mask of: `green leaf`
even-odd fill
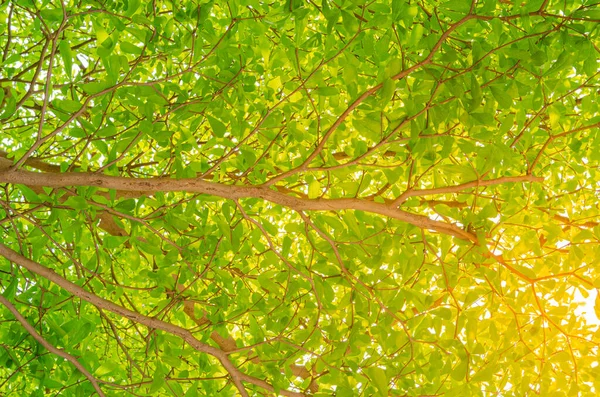
[[[383,84],[383,88],[381,92],[382,103],[382,107],[388,104],[391,100],[393,96],[395,91],[396,83],[395,81],[390,79],[386,79]]]
[[[118,363],[114,361],[110,360],[107,360],[103,362],[101,366],[97,368],[94,374],[98,377],[103,377],[116,371],[119,367]]]
[[[356,33],[359,27],[359,24],[356,18],[350,13],[346,11],[341,11],[343,25],[348,35],[351,35]]]
[[[40,11],[41,18],[48,22],[62,22],[63,18],[63,10],[59,8],[55,8],[51,9],[45,8]]]
[[[504,86],[490,86],[490,89],[494,97],[497,101],[501,108],[505,109],[509,109],[512,105],[512,99],[511,97],[507,92]]]
[[[10,300],[14,297],[16,292],[19,281],[19,277],[12,277],[10,282],[8,286],[6,286],[2,294],[2,296]]]
[[[19,185],[18,188],[21,192],[27,201],[35,203],[40,202],[41,202],[41,200],[37,193],[27,186],[25,185]]]
[[[165,375],[161,367],[158,367],[155,372],[153,378],[152,382],[149,389],[149,393],[154,393],[161,389],[162,387],[165,383]]]
[[[423,36],[424,31],[424,27],[420,24],[417,24],[412,28],[409,43],[410,46],[414,46],[417,45]]]
[[[343,215],[343,219],[345,223],[349,228],[351,230],[357,235],[355,236],[361,236],[361,231],[358,224],[355,215],[350,212],[345,212]]]
[[[309,184],[308,192],[308,196],[310,199],[314,199],[319,197],[322,193],[320,184],[318,180],[315,180]]]
[[[356,82],[358,73],[356,67],[351,64],[346,64],[344,67],[343,74],[345,83],[350,84]]]
[[[195,382],[191,385],[190,385],[187,391],[184,396],[185,397],[198,397],[198,382]]]
[[[369,377],[374,384],[378,391],[378,396],[388,396],[388,380],[384,370],[378,367],[371,367],[366,370],[366,372]]]
[[[82,85],[82,88],[86,93],[91,95],[96,94],[104,90],[109,86],[107,83],[103,82],[90,82],[92,83],[87,83]]]
[[[82,197],[78,196],[71,196],[67,198],[67,199],[64,203],[64,205],[69,206],[73,208],[78,210],[82,210],[88,208],[88,204],[86,199]]]
[[[209,116],[210,117],[207,117],[212,130],[216,137],[223,138],[226,131],[226,126],[220,121],[214,118]]]
[[[468,369],[468,361],[466,360],[461,360],[457,366],[453,369],[451,375],[454,380],[459,381],[463,380],[466,376]]]
[[[124,53],[136,55],[140,55],[142,53],[142,49],[131,43],[127,41],[124,41],[119,44],[121,49]]]
[[[548,76],[558,72],[569,65],[569,60],[571,56],[569,52],[565,50],[558,57],[555,61],[550,69],[543,75]]]
[[[7,119],[11,117],[15,113],[16,109],[16,102],[15,98],[11,96],[9,98],[5,93],[4,108],[0,116],[0,120],[3,119]],[[9,89],[8,91],[12,96],[12,90]]]
[[[136,201],[133,199],[127,199],[118,203],[118,204],[114,207],[120,211],[124,211],[129,212],[134,210],[136,206]]]
[[[99,137],[110,137],[116,134],[117,132],[116,128],[114,125],[110,125],[103,128],[99,129],[97,133],[95,134]]]
[[[128,4],[127,9],[125,13],[126,16],[131,17],[138,9],[141,3],[141,0],[128,0]]]
[[[258,276],[258,281],[261,287],[273,294],[277,293],[280,289],[280,288],[277,283],[276,284],[273,280],[274,274],[273,272],[266,272]]]
[[[68,41],[62,39],[59,44],[59,52],[63,60],[65,66],[65,70],[69,78],[72,77],[73,54],[70,46]]]
[[[317,91],[318,95],[323,96],[331,96],[338,95],[338,90],[334,87],[321,87],[317,89]]]

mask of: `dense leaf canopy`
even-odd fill
[[[185,0],[4,0],[0,6],[0,396],[252,396],[280,394],[287,396],[596,396],[600,391],[599,355],[600,332],[578,308],[600,288],[600,114],[599,109],[600,7],[595,0],[448,0],[289,0],[284,2]]]

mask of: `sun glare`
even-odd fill
[[[575,300],[576,301],[582,304],[575,310],[575,314],[584,318],[587,324],[589,325],[598,327],[600,324],[600,320],[597,315],[594,307],[597,294],[597,290],[590,290],[587,298],[582,295],[577,289],[574,296]]]

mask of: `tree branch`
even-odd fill
[[[98,296],[84,289],[62,277],[52,270],[23,256],[0,242],[0,254],[10,261],[54,283],[75,296],[92,304],[98,308],[103,309],[122,316],[150,328],[158,329],[179,337],[196,350],[210,355],[218,359],[227,371],[238,390],[243,397],[250,397],[243,384],[243,381],[256,385],[270,391],[275,390],[270,384],[261,379],[256,378],[243,373],[230,361],[226,352],[206,344],[197,339],[190,331],[176,325],[152,318],[128,309]],[[279,390],[280,394],[291,397],[304,397],[303,393],[284,390]]]
[[[207,194],[227,199],[235,200],[243,198],[259,198],[298,211],[320,211],[359,210],[382,215],[408,223],[423,229],[433,230],[440,233],[447,234],[465,240],[477,242],[475,235],[460,228],[456,225],[434,220],[422,215],[410,213],[399,209],[392,205],[354,198],[332,199],[309,199],[294,197],[273,190],[267,187],[226,185],[194,178],[190,179],[154,178],[129,178],[90,173],[39,173],[22,170],[0,172],[0,183],[10,183],[23,184],[29,186],[48,187],[87,186],[150,194],[154,192],[183,192]]]
[[[392,203],[399,206],[407,199],[411,197],[455,193],[459,192],[466,189],[480,187],[484,187],[507,183],[534,182],[542,182],[544,178],[531,175],[524,175],[520,176],[516,176],[500,177],[495,179],[471,181],[464,183],[458,185],[427,189],[409,189],[402,194]]]
[[[15,317],[32,337],[49,351],[54,354],[61,357],[70,362],[89,380],[100,397],[105,397],[105,395],[101,389],[96,378],[73,356],[63,350],[57,348],[44,339],[35,329],[20,313],[13,304],[4,297],[0,295],[0,303],[9,309]]]

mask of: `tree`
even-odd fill
[[[7,0],[0,5],[1,24],[0,249],[0,394],[8,396],[212,396],[216,395],[459,396],[595,396],[600,386],[597,358],[600,330],[575,310],[600,287],[600,181],[599,45],[600,9],[595,1],[361,1],[179,1]]]

